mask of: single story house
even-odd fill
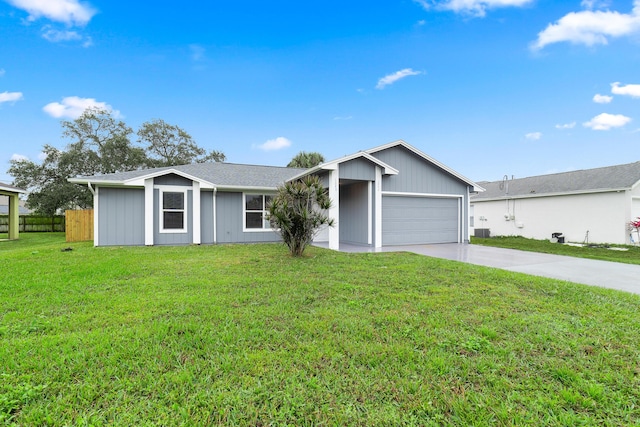
[[[19,195],[26,193],[26,191],[12,185],[0,183],[0,196],[7,196],[8,200],[8,207],[7,211],[8,215],[8,239],[18,239],[19,235]]]
[[[329,214],[337,223],[316,238],[328,242],[330,248],[338,250],[340,243],[374,246],[455,242],[467,242],[469,238],[469,209],[470,193],[481,190],[475,183],[403,141],[396,141],[388,144],[352,154],[308,169],[224,163],[206,163],[167,167],[69,179],[70,182],[87,185],[94,194],[94,242],[95,246],[118,245],[168,245],[279,241],[280,237],[266,219],[267,205],[279,185],[311,174],[319,176],[328,189],[332,204]]]
[[[0,215],[8,215],[10,210],[9,205],[9,196],[0,195]],[[18,211],[19,215],[29,215],[33,213],[30,209],[26,207],[26,201],[22,200],[18,200]]]
[[[493,236],[503,236],[514,235],[537,239],[551,239],[553,233],[561,233],[566,242],[624,244],[637,243],[637,235],[629,232],[628,223],[640,216],[640,161],[635,163],[522,178],[478,183],[487,191],[472,195],[471,200],[474,234],[480,236],[487,231]]]

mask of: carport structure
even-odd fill
[[[0,183],[0,195],[4,196],[8,196],[9,201],[8,206],[9,206],[8,213],[8,238],[11,240],[18,239],[19,235],[19,195],[26,193],[26,191],[12,185]]]

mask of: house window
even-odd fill
[[[161,191],[161,216],[160,220],[161,224],[160,230],[165,233],[178,232],[187,232],[186,221],[186,191]]]
[[[244,194],[244,229],[250,231],[271,230],[270,222],[267,219],[268,205],[271,201],[272,197],[271,195],[257,194]]]

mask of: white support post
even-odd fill
[[[217,245],[217,217],[216,213],[217,203],[217,188],[214,188],[213,195],[213,243]]]
[[[339,171],[337,168],[334,170],[329,170],[329,196],[332,202],[331,207],[329,210],[329,217],[334,220],[334,226],[329,228],[329,248],[333,250],[339,250],[339,175]]]
[[[370,245],[373,243],[373,233],[372,229],[373,225],[373,184],[370,180],[367,183],[367,211],[368,209],[367,216],[367,244]]]
[[[94,229],[94,246],[96,247],[100,245],[99,226],[99,214],[100,216],[99,207],[99,199],[100,187],[96,187],[92,190],[93,196],[93,203],[94,221],[93,225]]]
[[[144,205],[145,231],[145,245],[150,246],[154,245],[154,178],[145,179],[145,201]]]
[[[375,248],[382,248],[382,171],[381,167],[377,166],[376,168],[375,183],[375,209],[374,207],[375,215],[375,237],[374,235]]]
[[[193,181],[193,189],[192,193],[193,201],[193,211],[192,215],[193,221],[193,230],[192,228],[193,236],[193,244],[197,245],[201,244],[201,204],[200,183],[196,181]]]

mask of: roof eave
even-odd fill
[[[356,153],[355,153],[318,165],[292,177],[287,180],[289,182],[312,174],[322,170],[337,170],[339,164],[358,158],[364,158],[383,168],[383,175],[396,175],[400,172],[391,166],[369,154],[365,151],[361,151]]]
[[[616,192],[620,192],[629,190],[631,188],[615,188],[611,189],[600,189],[584,190],[565,192],[543,193],[534,193],[514,195],[505,195],[497,197],[486,198],[482,198],[474,199],[472,195],[471,202],[499,201],[503,201],[507,199],[521,199],[534,198],[551,197],[564,196],[588,194],[601,193]]]

